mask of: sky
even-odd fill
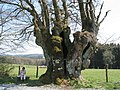
[[[119,31],[120,27],[119,29],[120,23],[120,0],[104,0],[103,13],[102,11],[103,16],[104,14],[107,10],[111,10],[108,14],[108,15],[102,24],[101,24],[98,36],[99,42],[104,43],[107,41],[107,43],[120,43],[120,29]]]
[[[99,38],[98,42],[103,43],[120,43],[120,29],[119,31],[120,27],[119,29],[120,23],[120,0],[104,0],[104,4],[102,12],[102,14],[101,18],[104,17],[104,16],[106,12],[106,11],[111,10],[108,14],[108,15],[102,24],[101,23],[100,29],[98,35],[98,40]],[[28,46],[24,48],[26,48],[24,52],[23,51],[21,52],[16,52],[16,54],[43,54],[43,52],[42,48],[36,45],[34,41],[33,43],[34,47],[32,46]]]

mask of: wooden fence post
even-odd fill
[[[38,78],[38,65],[37,67],[36,74],[36,78]]]
[[[18,75],[20,75],[20,67],[19,65]]]
[[[107,63],[105,69],[106,67],[106,82],[108,82],[108,65]]]

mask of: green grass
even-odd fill
[[[111,90],[116,89],[120,89],[120,70],[118,69],[109,69],[108,72],[108,82],[106,82],[106,76],[105,69],[87,69],[82,71],[82,75],[85,80],[85,81],[82,82],[80,81],[79,80],[75,86],[75,88],[85,87],[86,88],[105,88]]]
[[[81,74],[82,74],[82,77],[86,80],[82,82],[80,81],[71,81],[71,85],[72,85],[76,88],[105,88],[111,90],[116,89],[120,89],[120,69],[109,69],[108,72],[109,81],[107,84],[105,77],[105,69],[85,69],[87,70],[83,70]],[[30,65],[25,65],[26,69],[26,73],[27,71],[26,75],[29,76],[30,76],[30,80],[24,82],[25,83],[27,83],[27,85],[33,85],[31,86],[38,85],[39,85],[39,80],[38,80],[40,76],[44,73],[45,73],[46,69],[47,68],[39,68],[38,78],[36,78],[36,66]],[[7,78],[0,77],[0,84],[7,83],[13,83],[18,84],[23,83],[23,82],[17,81],[16,77],[18,76],[18,69],[19,69],[18,65],[14,65],[15,67],[15,68],[11,74],[9,75],[12,77],[5,77]]]
[[[4,77],[0,77],[0,84],[4,84],[2,83],[6,84],[10,84],[13,83],[17,84],[24,83],[28,83],[30,85],[36,85],[39,83],[36,83],[40,81],[38,80],[41,75],[45,73],[46,69],[47,68],[39,68],[38,71],[38,78],[36,78],[36,71],[37,67],[33,65],[24,65],[24,66],[26,69],[26,76],[29,76],[31,78],[27,81],[23,81],[25,82],[19,81],[17,81],[18,72],[19,70],[19,66],[15,64],[14,67],[15,67],[10,74],[10,75],[11,76],[7,77],[2,76]],[[21,67],[22,69],[22,66]]]
[[[32,80],[39,79],[37,78],[36,77],[36,71],[37,67],[33,65],[24,65],[26,69],[26,76],[30,76],[30,79]],[[15,76],[14,77],[18,76],[18,73],[19,69],[18,65],[15,65],[15,68],[11,74],[11,76]],[[38,71],[38,77],[42,75],[44,72],[45,74],[46,68],[39,68]],[[21,66],[21,68],[22,68],[22,67]]]
[[[90,81],[92,81],[105,82],[106,80],[105,76],[106,78],[105,69],[87,69],[82,71],[82,76],[86,79]],[[108,78],[109,82],[120,82],[120,70],[118,69],[109,69],[108,72]]]

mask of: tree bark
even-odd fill
[[[66,22],[65,24],[65,20],[68,20],[68,14],[66,6],[66,2],[63,0],[63,5],[65,13],[64,19],[62,19],[62,15],[60,15],[60,10],[59,8],[56,0],[53,0],[53,4],[55,12],[55,17],[54,26],[52,29],[52,34],[46,37],[47,36],[43,33],[41,34],[42,36],[42,41],[44,41],[42,44],[43,45],[39,44],[38,45],[42,46],[44,52],[45,58],[47,62],[47,70],[45,74],[44,74],[40,77],[40,81],[43,83],[57,83],[58,78],[60,79],[75,78],[79,78],[81,71],[82,70],[89,67],[90,61],[89,59],[92,53],[93,51],[94,53],[96,43],[97,41],[96,37],[97,33],[96,32],[98,28],[96,25],[93,9],[92,2],[87,3],[86,8],[84,7],[83,2],[83,1],[81,2],[78,0],[79,5],[82,24],[82,32],[78,31],[73,34],[74,38],[74,40],[72,44],[69,37],[71,29]],[[39,38],[36,38],[36,41],[41,41]],[[37,35],[36,33],[36,37],[40,37]],[[88,12],[87,13],[87,14],[84,13]]]

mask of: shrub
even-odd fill
[[[11,63],[10,65],[10,61],[9,63],[6,57],[1,57],[0,60],[0,76],[9,76],[9,75],[12,70],[13,68],[14,70],[14,67]]]

